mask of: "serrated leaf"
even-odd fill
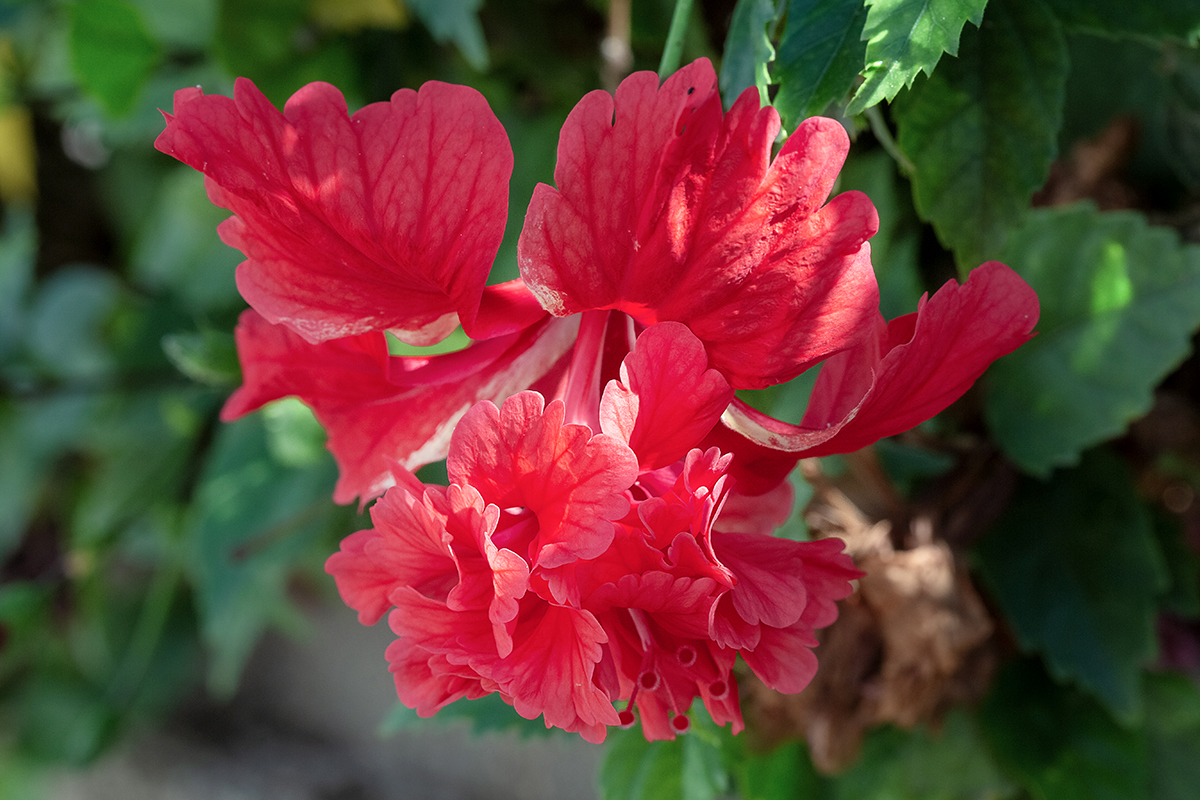
[[[1200,0],[1138,0],[1134,3],[1127,0],[1046,0],[1049,6],[1064,24],[1083,31],[1108,36],[1141,36],[1178,39],[1194,46],[1200,34]]]
[[[646,741],[639,727],[610,731],[600,778],[601,793],[604,800],[711,800],[728,791],[730,780],[722,761],[721,737],[728,738],[728,733],[694,719],[692,730],[672,741]]]
[[[988,0],[866,0],[869,9],[862,35],[867,42],[865,80],[856,93],[847,110],[847,114],[856,114],[884,100],[891,100],[904,86],[911,86],[918,73],[932,74],[943,53],[957,55],[960,35],[966,22],[979,26]]]
[[[822,113],[829,105],[847,96],[863,66],[867,50],[863,32],[868,13],[867,8],[860,0],[839,0],[832,2],[817,0],[791,0],[788,5],[787,20],[773,74],[775,80],[780,86],[775,103],[790,131],[804,118]]]
[[[195,591],[202,636],[212,655],[207,683],[215,694],[227,696],[235,689],[249,651],[269,624],[294,621],[295,613],[286,594],[286,580],[317,540],[343,517],[329,498],[337,472],[331,460],[309,468],[287,468],[272,460],[262,420],[257,414],[222,427],[201,479],[186,534],[189,549],[187,564]]]
[[[100,101],[109,113],[119,116],[130,110],[139,91],[158,62],[160,55],[158,44],[150,37],[137,8],[123,0],[85,0],[69,5],[71,64],[81,86]]]
[[[1001,256],[1038,292],[1041,306],[1037,337],[992,366],[985,414],[994,436],[1007,455],[1028,472],[1045,476],[1054,467],[1075,463],[1083,449],[1121,433],[1129,422],[1151,408],[1153,387],[1189,354],[1191,334],[1200,322],[1200,248],[1180,245],[1174,231],[1146,226],[1143,216],[1128,212],[1099,213],[1090,204],[1034,211]]]
[[[482,5],[482,0],[407,0],[406,4],[419,17],[436,41],[443,42],[453,42],[468,63],[477,70],[482,71],[488,69],[489,59],[487,46],[477,12]]]
[[[963,270],[998,256],[1010,228],[1020,221],[1035,190],[1043,184],[1057,150],[1057,134],[1061,121],[1068,64],[1066,46],[1057,22],[1039,0],[992,0],[982,29],[964,32],[960,56],[943,64],[933,75],[896,100],[892,107],[900,149],[916,169],[911,178],[916,209],[922,218],[932,223],[941,242],[955,253]]]
[[[998,760],[1030,793],[1035,800],[1139,800],[1145,797],[1148,776],[1145,734],[1139,729],[1125,729],[1115,723],[1099,705],[1079,693],[1055,685],[1034,661],[1010,663],[998,676],[979,715],[986,737]]]
[[[1001,774],[984,745],[976,722],[962,710],[956,710],[947,716],[940,730],[934,733],[921,729],[909,732],[893,728],[877,729],[866,739],[859,761],[834,781],[836,800],[974,800],[978,798],[999,798],[1011,795],[1016,788]]]
[[[762,105],[768,105],[770,101],[767,88],[771,82],[769,66],[775,57],[775,51],[766,28],[777,20],[780,12],[775,0],[737,0],[727,36],[721,65],[720,88],[726,103],[731,105],[745,89],[753,86],[758,88]]]
[[[1129,473],[1116,457],[1100,451],[1089,454],[1078,469],[1057,473],[1052,483],[1025,479],[1007,512],[976,548],[977,563],[988,587],[1025,651],[1041,653],[1056,680],[1073,681],[1103,701],[1116,716],[1129,723],[1141,718],[1141,669],[1156,655],[1155,624],[1158,598],[1169,580],[1147,511],[1136,494]]]

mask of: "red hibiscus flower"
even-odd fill
[[[571,112],[560,137],[554,187],[537,186],[518,244],[521,280],[486,286],[505,223],[512,153],[499,122],[474,90],[434,82],[349,114],[340,93],[324,83],[305,87],[279,113],[245,80],[230,99],[182,89],[156,146],[205,173],[211,199],[235,213],[219,232],[247,255],[237,277],[250,306],[236,330],[245,381],[222,411],[232,419],[288,394],[300,397],[325,425],[340,472],[335,500],[373,500],[373,528],[348,537],[326,564],[346,602],[370,625],[387,613],[397,639],[386,652],[401,700],[425,716],[456,700],[497,692],[522,715],[601,741],[610,725],[639,723],[648,738],[671,738],[689,727],[689,710],[698,697],[716,722],[742,728],[733,668],[737,655],[768,685],[788,693],[802,690],[816,670],[814,631],[831,623],[858,573],[837,540],[797,543],[770,535],[791,513],[792,495],[783,478],[801,456],[851,451],[924,421],[957,399],[992,361],[1028,340],[1038,315],[1036,295],[1010,269],[993,261],[922,301],[917,312],[886,323],[880,316],[868,240],[878,227],[874,207],[860,192],[828,197],[850,144],[840,124],[822,119],[805,120],[772,157],[780,119],[749,90],[724,114],[710,63],[700,59],[661,84],[652,73],[635,73],[615,93],[592,92]],[[787,425],[750,409],[733,392],[787,381],[819,362],[825,362],[801,425]],[[387,335],[418,346],[438,341],[459,324],[474,341],[461,352],[425,357],[390,356]],[[410,471],[446,457],[449,487],[423,485]]]

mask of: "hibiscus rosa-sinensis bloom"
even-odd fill
[[[886,323],[880,315],[868,241],[879,225],[873,205],[858,191],[829,196],[850,144],[841,125],[821,117],[804,121],[772,158],[780,118],[749,89],[724,113],[711,64],[699,59],[660,84],[654,73],[634,73],[612,94],[596,91],[583,98],[562,127],[553,186],[537,186],[518,243],[521,280],[487,286],[506,221],[512,154],[505,133],[481,96],[471,88],[431,82],[350,114],[338,90],[318,82],[298,91],[280,113],[244,78],[229,98],[181,89],[156,147],[205,173],[210,199],[235,213],[218,232],[246,255],[236,279],[249,305],[235,331],[245,380],[222,411],[231,420],[287,395],[302,398],[325,426],[340,473],[335,500],[370,502],[373,528],[350,535],[327,563],[343,598],[370,625],[386,615],[397,637],[386,653],[401,701],[425,716],[456,700],[497,692],[521,714],[601,742],[609,726],[639,723],[648,739],[665,739],[687,730],[697,696],[717,723],[742,729],[734,666],[738,655],[765,684],[786,693],[802,691],[817,668],[814,631],[831,623],[858,572],[836,539],[800,543],[772,536],[794,505],[786,475],[801,457],[849,452],[919,424],[958,399],[990,363],[1030,338],[1039,310],[1034,292],[1005,265],[991,261],[922,300],[917,311]],[[786,382],[818,363],[823,365],[801,424],[789,425],[751,409],[733,393]],[[387,334],[415,346],[436,343],[460,325],[473,341],[462,351],[424,357],[390,356]],[[449,486],[423,484],[411,471],[445,458]]]

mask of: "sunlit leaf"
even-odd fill
[[[1115,457],[1102,451],[1090,454],[1077,469],[1058,473],[1052,483],[1025,479],[1005,515],[976,547],[977,560],[988,587],[1024,650],[1041,654],[1055,679],[1075,682],[1101,700],[1122,720],[1132,722],[1141,718],[1141,671],[1157,653],[1155,622],[1159,595],[1167,586],[1169,577],[1147,513],[1135,491],[1128,471]]]
[[[1057,149],[1057,134],[1061,121],[1067,66],[1066,45],[1057,23],[1040,0],[992,0],[984,27],[965,31],[958,58],[946,60],[929,79],[917,83],[910,92],[897,98],[892,108],[899,146],[916,170],[911,177],[916,208],[922,218],[932,223],[942,243],[955,252],[960,266],[967,269],[999,256],[1009,229],[1020,221],[1035,190],[1043,184]]]
[[[921,71],[931,74],[945,52],[957,56],[960,35],[966,22],[979,26],[988,0],[866,0],[869,8],[862,35],[867,42],[865,80],[856,92],[847,113],[856,114],[884,100],[891,100],[904,86],[910,86]]]
[[[1174,231],[1147,226],[1142,215],[1120,212],[1101,214],[1089,205],[1035,211],[1016,233],[1002,256],[1037,291],[1042,308],[1036,337],[990,369],[986,416],[995,437],[1008,456],[1027,471],[1044,476],[1055,466],[1074,464],[1083,449],[1121,433],[1130,421],[1149,410],[1156,384],[1189,353],[1191,335],[1200,322],[1200,248],[1180,245]]]

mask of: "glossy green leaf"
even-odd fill
[[[752,86],[758,88],[762,106],[770,103],[767,87],[771,82],[769,67],[776,54],[768,29],[778,18],[780,11],[775,0],[739,0],[735,8],[726,39],[720,74],[720,89],[727,105],[732,105],[744,90]]]
[[[71,63],[81,86],[100,101],[110,114],[119,115],[131,109],[138,93],[159,61],[159,48],[148,32],[137,8],[124,0],[83,0],[69,6]]]
[[[859,760],[833,782],[837,800],[974,800],[978,798],[1001,798],[1013,795],[1016,788],[1000,773],[983,744],[980,732],[974,719],[960,709],[947,716],[938,732],[919,730],[908,732],[893,728],[879,729],[870,734],[864,744]]]
[[[820,0],[792,0],[788,4],[787,21],[772,75],[780,87],[774,103],[789,129],[793,129],[802,119],[823,113],[829,105],[846,97],[862,69],[868,46],[863,39],[863,30],[868,12],[862,0],[838,0],[831,2]]]
[[[344,516],[329,499],[337,472],[331,460],[310,468],[287,468],[272,459],[262,420],[255,415],[221,427],[213,453],[205,466],[186,537],[190,549],[187,564],[195,590],[202,637],[211,653],[208,681],[210,690],[225,696],[234,690],[246,659],[262,632],[271,624],[295,623],[296,617],[285,590],[288,578],[323,534]]]
[[[467,62],[478,71],[486,70],[489,65],[488,49],[477,13],[484,0],[407,0],[406,5],[414,11],[438,42],[453,42]]]
[[[383,735],[393,734],[416,725],[468,723],[473,733],[480,734],[492,732],[511,732],[523,737],[570,736],[560,729],[546,727],[542,718],[527,719],[521,716],[495,692],[477,699],[456,701],[441,709],[432,718],[420,718],[415,711],[397,703],[381,724],[380,730]]]
[[[965,31],[958,57],[941,65],[933,75],[896,100],[892,107],[900,149],[916,169],[911,178],[916,208],[922,218],[932,223],[942,243],[955,252],[960,268],[967,269],[999,256],[1010,228],[1019,223],[1035,190],[1043,184],[1057,149],[1057,134],[1061,121],[1067,66],[1066,46],[1058,24],[1040,0],[992,0],[983,29]]]
[[[979,716],[987,739],[998,760],[1029,792],[1035,800],[1140,800],[1146,797],[1148,770],[1145,736],[1141,730],[1122,728],[1093,700],[1077,692],[1055,685],[1034,661],[1012,663],[999,673]]]
[[[1124,212],[1103,214],[1088,205],[1035,211],[1013,237],[1002,257],[1037,291],[1042,305],[1037,336],[1013,354],[997,362],[990,372],[986,416],[995,437],[1010,458],[1027,471],[1044,476],[1054,467],[1076,463],[1082,449],[1120,434],[1131,420],[1145,413],[1151,407],[1153,387],[1189,353],[1192,333],[1200,322],[1200,248],[1180,245],[1174,231],[1147,226],[1142,215]]]
[[[856,114],[884,100],[891,100],[904,86],[911,86],[918,73],[932,74],[943,53],[958,55],[959,39],[966,21],[979,26],[988,0],[866,0],[869,8],[862,36],[867,41],[866,54],[865,80],[856,92],[847,113]]]
[[[1140,36],[1177,39],[1195,45],[1200,34],[1200,0],[1138,0],[1134,3],[1127,0],[1047,0],[1048,4],[1064,24],[1089,32],[1109,36]]]
[[[1089,454],[1078,469],[1058,473],[1052,483],[1025,479],[1005,515],[976,547],[977,564],[993,597],[1025,651],[1041,653],[1056,680],[1073,681],[1103,701],[1120,719],[1131,722],[1141,718],[1141,671],[1155,655],[1157,646],[1155,627],[1158,599],[1169,578],[1149,517],[1135,491],[1128,471],[1116,457],[1100,451]]]

